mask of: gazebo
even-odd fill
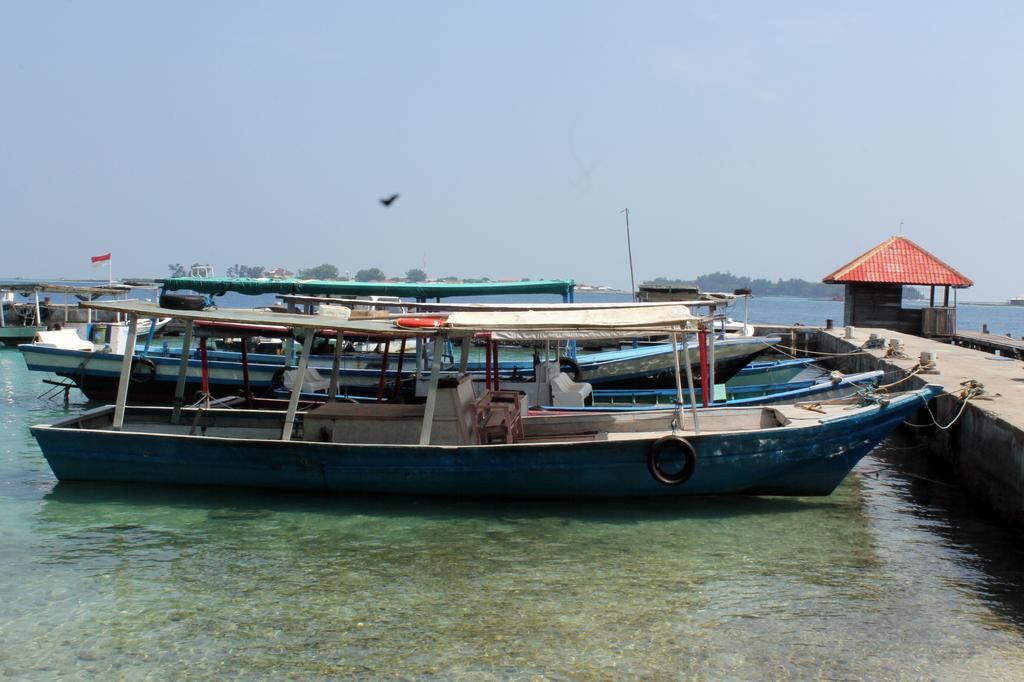
[[[956,299],[950,304],[950,289],[968,288],[974,284],[971,280],[906,237],[893,236],[840,268],[822,280],[827,284],[845,284],[844,325],[884,328],[901,332],[929,336],[952,336],[956,330]],[[925,308],[902,308],[902,288],[908,285],[930,287],[929,307]],[[942,305],[936,306],[936,287],[944,287]]]

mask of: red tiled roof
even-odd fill
[[[823,279],[824,283],[882,283],[907,285],[946,286],[965,288],[974,285],[971,280],[912,241],[902,236],[894,236],[848,263]]]

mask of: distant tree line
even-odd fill
[[[737,276],[730,273],[715,272],[708,274],[700,275],[694,280],[684,280],[659,277],[647,283],[664,285],[679,284],[697,285],[701,291],[718,292],[729,292],[739,289],[749,289],[755,296],[784,296],[804,298],[825,298],[842,297],[844,293],[843,286],[818,282],[812,282],[797,278],[772,280]],[[924,296],[914,287],[903,287],[903,297],[910,300],[919,300]]]
[[[226,272],[227,278],[260,278],[265,276],[266,270],[263,266],[253,266],[236,264],[229,267]]]
[[[376,267],[358,270],[352,278],[347,273],[343,275],[337,266],[325,263],[320,265],[299,269],[296,275],[299,279],[324,280],[339,280],[346,281],[352,279],[361,282],[375,282],[389,280],[384,271]],[[225,274],[227,278],[261,278],[271,276],[263,265],[254,266],[239,264],[234,264],[228,268]],[[429,279],[428,275],[422,268],[413,268],[406,271],[403,280],[410,282],[423,282]],[[487,277],[474,279],[470,278],[463,279],[453,276],[447,276],[435,280],[441,282],[451,282],[484,283],[493,281]],[[190,269],[178,263],[168,265],[171,277],[184,277],[189,275]],[[528,277],[521,281],[531,281]]]
[[[347,274],[343,276],[337,266],[325,263],[320,265],[299,269],[296,276],[301,279],[330,280],[346,280],[350,279]],[[227,269],[226,278],[260,278],[269,276],[267,269],[261,265],[255,266],[238,264],[234,264]],[[375,267],[358,270],[352,279],[362,282],[384,281],[388,279],[384,271]],[[427,273],[419,268],[411,268],[405,274],[404,280],[411,282],[422,282],[428,279]],[[190,269],[179,263],[167,265],[171,277],[181,277],[188,276]],[[441,281],[458,281],[456,277],[448,277]]]

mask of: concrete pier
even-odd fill
[[[946,430],[933,426],[911,429],[921,442],[950,466],[953,473],[975,499],[1018,529],[1024,529],[1024,362],[883,329],[856,328],[854,339],[843,339],[843,329],[819,330],[814,347],[818,352],[844,354],[859,349],[873,333],[885,339],[886,347],[846,356],[826,358],[823,363],[846,372],[884,370],[886,384],[908,377],[917,365],[922,350],[936,353],[936,374],[916,374],[892,389],[916,388],[928,383],[940,384],[950,393],[960,393],[963,382],[974,380],[984,384],[984,395],[970,400],[955,424]],[[939,396],[933,409],[936,420],[944,426],[950,423],[961,409],[961,402],[956,395]],[[902,356],[893,356],[888,349],[893,338],[903,343]],[[917,423],[932,423],[926,413],[920,413]]]

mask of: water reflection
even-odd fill
[[[997,519],[969,497],[946,467],[915,445],[905,434],[895,434],[884,452],[884,466],[878,467],[876,477],[867,479],[868,487],[884,489],[885,495],[869,495],[875,500],[876,516],[898,524],[906,524],[909,517],[915,529],[937,536],[936,545],[942,548],[941,557],[956,565],[957,573],[949,577],[948,586],[964,594],[981,600],[995,612],[995,617],[987,620],[989,626],[1000,628],[1010,624],[1024,635],[1024,553],[1018,533],[1002,526]]]
[[[133,651],[185,647],[191,654],[175,662],[201,674],[223,664],[247,674],[266,674],[285,664],[308,674],[518,675],[668,675],[702,660],[707,673],[752,673],[767,663],[806,673],[805,665],[792,663],[793,645],[821,667],[831,618],[842,618],[845,606],[873,600],[881,564],[859,503],[859,483],[853,479],[835,497],[816,499],[730,498],[585,502],[455,500],[430,498],[322,497],[273,492],[59,484],[45,499],[37,516],[35,562],[75,569],[105,595],[81,625],[107,627],[101,604],[133,615],[137,626],[93,643],[92,655],[131,661]],[[739,649],[724,638],[729,633],[756,641]],[[802,643],[776,648],[800,629]],[[241,648],[226,656],[221,646],[226,640]],[[151,609],[158,595],[164,608]]]

